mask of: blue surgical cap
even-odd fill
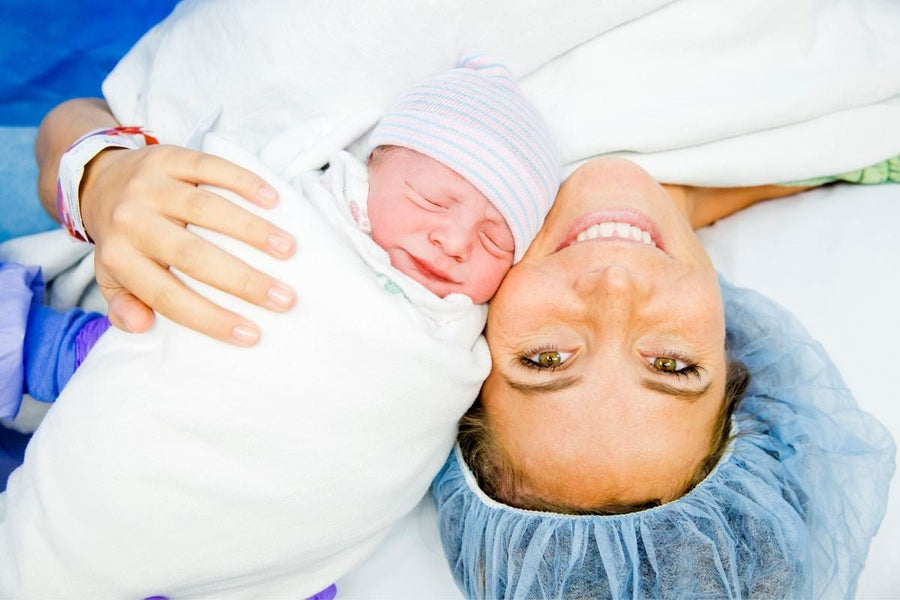
[[[680,499],[639,512],[609,516],[564,515],[511,508],[484,495],[456,448],[431,487],[436,504],[443,547],[455,578],[466,598],[852,598],[873,535],[884,516],[889,483],[894,470],[895,445],[886,429],[857,406],[833,362],[790,313],[759,294],[722,283],[727,325],[726,342],[731,358],[744,362],[752,373],[751,383],[733,418],[737,433],[723,459],[702,482]]]

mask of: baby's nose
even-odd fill
[[[474,235],[470,228],[460,226],[457,224],[449,223],[444,226],[434,228],[429,235],[429,240],[435,245],[441,248],[442,251],[449,256],[459,261],[466,260],[471,252],[474,241]]]

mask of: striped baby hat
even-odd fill
[[[374,128],[369,139],[367,157],[378,146],[393,145],[412,149],[443,163],[474,185],[503,214],[515,240],[514,262],[518,262],[539,230],[554,200],[560,181],[560,166],[554,143],[543,118],[525,97],[506,67],[483,56],[465,58],[458,67],[421,82],[409,89]]]

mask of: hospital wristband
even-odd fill
[[[61,157],[58,173],[57,186],[57,211],[60,222],[74,239],[92,243],[85,230],[81,213],[79,190],[85,167],[95,156],[105,149],[114,147],[130,149],[136,149],[149,145],[157,144],[158,140],[140,127],[134,126],[119,127],[98,129],[81,136]]]

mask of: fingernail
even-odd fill
[[[294,291],[282,285],[275,285],[267,291],[267,297],[276,307],[283,308],[290,308],[293,303],[294,297]]]
[[[268,236],[267,240],[269,247],[275,254],[286,255],[290,253],[293,247],[293,238],[283,233],[274,233]]]
[[[248,346],[255,344],[260,339],[260,332],[256,327],[249,324],[241,324],[233,327],[232,334],[233,338],[238,344]]]
[[[259,187],[258,192],[258,198],[267,205],[274,205],[278,197],[276,190],[267,184],[264,184]]]

